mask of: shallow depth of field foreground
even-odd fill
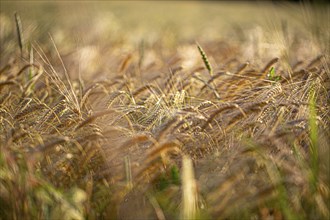
[[[330,80],[329,59],[330,39],[329,4],[288,4],[205,2],[76,2],[57,1],[51,2],[1,2],[0,13],[0,219],[229,219],[290,219],[328,219],[330,214],[329,117]]]

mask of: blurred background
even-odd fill
[[[262,63],[276,56],[287,60],[292,63],[298,60],[316,56],[322,53],[329,54],[330,29],[329,24],[329,4],[319,1],[306,2],[296,1],[255,1],[251,2],[237,1],[230,2],[216,1],[72,1],[1,1],[0,14],[0,47],[1,62],[5,62],[13,51],[19,52],[17,41],[14,13],[18,12],[21,19],[24,44],[37,43],[45,50],[52,51],[53,46],[50,42],[49,34],[53,37],[63,56],[71,54],[81,57],[93,57],[99,62],[92,62],[96,65],[100,65],[98,57],[104,55],[110,50],[114,56],[120,55],[125,56],[133,51],[138,51],[142,44],[147,48],[153,48],[159,59],[163,60],[178,52],[183,50],[188,60],[196,53],[195,49],[187,49],[184,45],[191,45],[197,42],[205,46],[206,51],[212,56],[212,50],[225,51],[223,57],[215,58],[219,63],[228,56],[243,57],[242,63],[248,60]],[[233,53],[238,47],[239,55]],[[290,54],[290,50],[296,52]]]
[[[190,40],[227,38],[226,34],[240,35],[239,32],[260,25],[273,29],[278,27],[276,22],[286,22],[289,28],[300,28],[299,25],[305,25],[309,22],[327,22],[329,17],[321,17],[329,13],[329,4],[302,4],[295,1],[255,1],[251,2],[237,1],[230,2],[216,1],[115,1],[108,2],[101,1],[1,1],[0,12],[2,16],[1,34],[6,35],[13,27],[13,18],[14,12],[18,12],[21,17],[25,32],[35,40],[50,31],[57,38],[66,38],[66,41],[73,41],[84,43],[92,39],[112,40],[120,36],[137,43],[142,39],[152,42],[158,40],[162,36],[176,40]],[[312,5],[324,11],[314,14],[307,8]],[[5,24],[8,19],[11,24]],[[237,33],[228,33],[229,30]]]

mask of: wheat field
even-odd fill
[[[329,115],[330,81],[329,56],[330,43],[329,4],[302,4],[257,2],[253,4],[241,2],[125,2],[20,2],[0,1],[0,219],[230,219],[328,219],[330,215]]]

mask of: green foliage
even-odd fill
[[[158,189],[162,191],[163,190],[167,189],[169,186],[174,185],[178,185],[178,187],[181,183],[180,177],[180,173],[178,167],[175,165],[174,165],[170,168],[169,172],[166,172],[162,173],[158,179],[156,184]]]
[[[277,82],[281,80],[281,76],[280,75],[276,75],[275,70],[274,66],[273,68],[272,66],[271,69],[269,71],[268,75],[268,79],[272,81]]]
[[[319,152],[318,135],[317,116],[315,104],[315,92],[312,92],[309,103],[309,117],[310,137],[310,142],[311,142],[309,146],[310,157],[310,166],[311,170],[310,177],[310,181],[312,189],[312,192],[316,192],[317,188],[319,173],[319,155],[318,150]]]
[[[180,185],[180,175],[178,167],[175,165],[174,164],[171,168],[171,177],[172,183],[176,185]]]

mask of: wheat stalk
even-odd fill
[[[184,219],[194,219],[197,217],[198,211],[198,198],[196,181],[194,175],[194,170],[193,166],[192,161],[188,156],[183,156],[182,161],[182,177],[181,175],[182,183],[182,205],[181,218]]]
[[[18,38],[18,42],[21,54],[22,59],[23,57],[23,40],[22,23],[20,17],[16,11],[15,13],[15,17],[16,29]]]

